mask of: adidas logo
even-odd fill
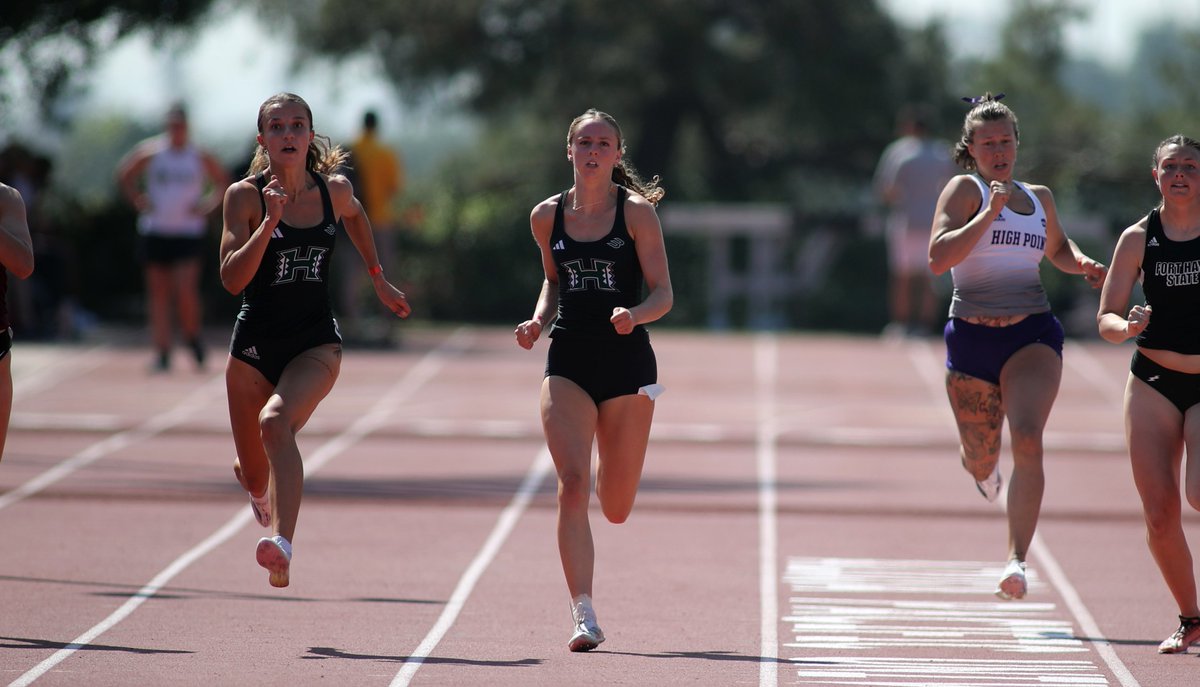
[[[327,234],[333,236],[336,232],[336,228],[334,224],[330,224],[325,227],[325,231]]]
[[[272,238],[282,238],[283,236],[282,231],[277,227],[273,230],[272,234]]]
[[[1160,245],[1157,241],[1156,237],[1151,237],[1147,243],[1147,247],[1157,247]]]
[[[616,237],[607,243],[608,246],[614,249],[618,249],[626,243],[620,237]]]
[[[255,345],[247,348],[242,351],[242,355],[248,358],[256,360],[260,360],[260,356],[257,352]]]
[[[552,250],[565,250],[564,242],[560,239],[552,248]]]

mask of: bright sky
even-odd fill
[[[1075,3],[1088,11],[1088,18],[1069,27],[1064,34],[1068,51],[1076,55],[1090,57],[1109,66],[1122,68],[1131,58],[1142,29],[1168,22],[1200,26],[1200,3],[1192,0],[1088,0]],[[961,55],[990,55],[991,37],[1007,18],[1010,7],[1006,2],[968,2],[961,0],[880,0],[880,5],[902,23],[913,25],[923,24],[932,18],[941,18],[946,26],[952,50]]]

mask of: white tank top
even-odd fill
[[[965,259],[951,269],[954,290],[949,313],[951,317],[969,317],[1032,314],[1050,311],[1050,305],[1040,279],[1040,263],[1045,254],[1046,234],[1046,214],[1038,198],[1022,184],[1013,180],[1013,184],[1033,200],[1034,212],[1029,215],[1018,214],[1005,207],[984,233]],[[970,175],[982,193],[981,210],[987,206],[991,194],[988,186],[978,175]]]
[[[139,230],[142,234],[178,237],[196,237],[202,235],[206,228],[206,218],[196,212],[196,206],[205,193],[206,174],[199,152],[191,145],[181,149],[172,149],[164,140],[160,149],[150,159],[145,172],[145,190],[150,202],[150,209],[139,217]]]

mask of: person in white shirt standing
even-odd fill
[[[152,341],[156,354],[152,369],[160,373],[169,370],[173,336],[173,319],[177,319],[182,338],[190,349],[199,368],[203,368],[206,353],[201,334],[203,312],[200,291],[200,276],[209,216],[220,204],[230,179],[214,155],[191,144],[186,111],[181,105],[174,105],[167,112],[164,133],[142,141],[120,161],[117,174],[122,195],[138,211],[139,255],[144,267],[147,311]]]
[[[884,150],[875,173],[873,188],[875,196],[887,210],[886,234],[889,262],[889,324],[885,331],[887,335],[931,334],[934,330],[936,295],[928,262],[928,247],[931,223],[938,198],[945,184],[958,172],[950,154],[951,145],[930,135],[930,116],[926,107],[911,104],[902,109],[898,116],[899,137]]]

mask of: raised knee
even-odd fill
[[[265,447],[271,447],[285,441],[291,432],[291,428],[282,415],[270,410],[264,409],[259,417],[259,424],[260,434]]]
[[[616,524],[622,524],[628,520],[632,510],[632,504],[627,507],[603,507],[602,503],[602,511],[609,523]]]

